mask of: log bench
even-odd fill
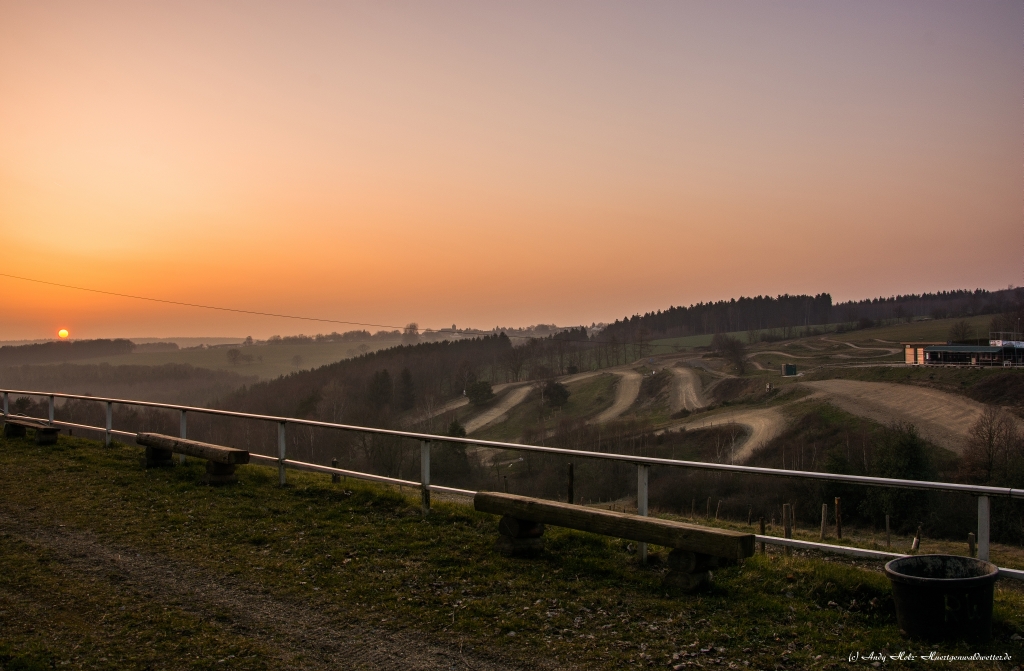
[[[479,511],[500,515],[497,549],[507,555],[533,554],[542,548],[542,536],[546,524],[673,548],[668,557],[669,572],[664,579],[665,585],[692,591],[710,583],[710,569],[734,564],[754,554],[755,538],[752,534],[714,528],[521,496],[494,492],[478,492],[474,497],[474,508]]]
[[[143,464],[146,468],[173,466],[172,454],[176,453],[208,460],[204,482],[211,485],[232,483],[238,481],[235,473],[236,465],[249,463],[250,455],[247,450],[222,446],[152,433],[138,433],[135,441],[146,448]]]
[[[59,431],[59,427],[51,425],[46,421],[22,415],[9,415],[4,418],[4,437],[10,438],[25,437],[27,429],[33,429],[35,433],[35,442],[40,445],[56,444]]]

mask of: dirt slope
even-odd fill
[[[670,410],[674,413],[684,409],[691,411],[704,407],[706,403],[701,392],[702,383],[698,375],[691,368],[673,367],[671,371],[675,376],[670,402]]]
[[[846,411],[884,423],[895,421],[905,421],[913,423],[923,437],[936,444],[959,453],[963,451],[969,430],[984,411],[985,405],[961,396],[925,388],[901,384],[847,380],[826,380],[800,383],[815,392],[812,397],[824,398]]]
[[[467,434],[478,430],[504,417],[507,412],[525,400],[532,388],[531,384],[523,384],[512,389],[494,405],[466,421],[465,426]]]
[[[616,396],[612,405],[592,420],[590,423],[604,423],[615,419],[622,415],[636,400],[639,394],[642,380],[642,376],[637,372],[630,370],[613,370],[612,372],[620,377],[616,389]]]

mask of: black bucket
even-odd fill
[[[994,585],[999,573],[998,567],[991,563],[973,558],[947,555],[919,555],[892,560],[884,566],[892,585],[899,627],[906,635],[933,641],[963,639],[975,642],[987,641],[991,635]]]

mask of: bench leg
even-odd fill
[[[172,451],[168,450],[151,447],[146,447],[145,452],[145,456],[142,461],[142,465],[146,468],[167,467],[173,466]]]
[[[719,567],[719,561],[717,557],[700,553],[695,553],[674,548],[669,554],[668,563],[670,570],[663,579],[663,586],[677,588],[687,592],[694,592],[710,585],[712,575],[709,569]]]
[[[524,556],[538,554],[543,548],[543,540],[544,524],[531,521],[518,519],[505,514],[499,522],[499,537],[495,547],[498,551],[507,556]]]
[[[214,485],[229,484],[237,482],[237,475],[235,474],[236,464],[225,464],[207,460],[206,471],[204,479],[205,484]]]
[[[55,430],[41,429],[35,429],[35,443],[38,445],[49,445],[57,443],[59,431]]]
[[[5,438],[18,438],[26,436],[26,427],[5,422],[3,434]]]

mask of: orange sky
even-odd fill
[[[372,323],[474,326],[589,323],[676,304],[746,295],[829,291],[837,300],[887,294],[1022,284],[1022,2],[697,3],[693,2],[67,3],[0,3],[0,272],[166,299]],[[76,337],[283,334],[345,328],[231,315],[98,296],[0,278],[4,301],[0,339],[53,337],[62,325]]]

